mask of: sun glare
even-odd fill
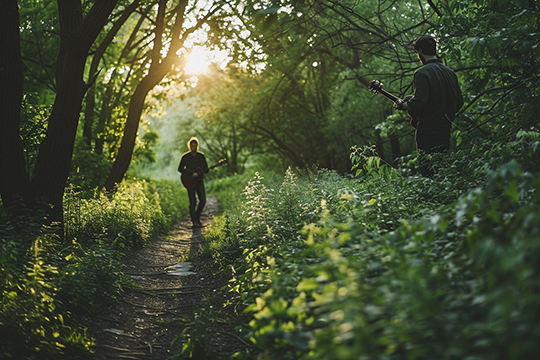
[[[194,47],[191,52],[187,57],[187,61],[186,65],[184,69],[185,73],[191,75],[199,75],[207,72],[211,62],[211,56],[210,52],[206,49],[202,47]]]
[[[203,74],[207,72],[209,68],[212,63],[216,63],[220,68],[224,69],[230,58],[225,51],[221,50],[212,50],[202,46],[194,46],[191,51],[186,58],[186,63],[184,69],[185,75],[191,75],[195,76]]]

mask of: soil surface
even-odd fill
[[[90,327],[91,336],[97,338],[92,359],[166,359],[180,354],[184,340],[179,338],[171,345],[186,327],[190,319],[201,318],[202,313],[211,314],[205,318],[233,318],[219,312],[227,294],[222,288],[226,284],[228,279],[214,275],[214,270],[210,260],[197,255],[202,248],[204,240],[203,235],[217,211],[217,200],[213,197],[209,197],[201,219],[204,228],[192,228],[191,220],[187,219],[176,225],[168,235],[155,239],[145,247],[134,252],[123,259],[125,274],[129,276],[134,285],[125,289],[118,303],[101,316]],[[192,326],[191,333],[204,333],[204,352],[199,348],[192,358],[197,359],[208,358],[208,346],[213,359],[226,359],[235,352],[245,350],[248,344],[234,334],[233,324],[227,321],[211,321],[211,326]],[[205,306],[206,310],[201,312],[201,306]],[[188,319],[187,323],[178,319]]]

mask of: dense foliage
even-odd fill
[[[88,351],[93,344],[80,322],[87,313],[112,303],[125,283],[117,260],[185,215],[187,199],[177,182],[132,180],[120,182],[133,158],[139,174],[159,176],[148,163],[168,166],[167,178],[177,178],[176,167],[186,139],[197,133],[210,160],[228,158],[231,177],[214,180],[209,188],[227,211],[208,232],[207,252],[231,279],[231,303],[238,312],[239,335],[253,344],[253,350],[238,357],[269,359],[448,358],[531,358],[539,352],[538,254],[540,248],[538,196],[540,177],[539,89],[540,27],[537,0],[464,1],[326,0],[207,1],[123,0],[22,1],[8,0],[1,15],[0,95],[0,270],[0,357],[42,359]],[[419,64],[409,45],[416,36],[428,33],[438,38],[440,58],[457,72],[466,102],[452,126],[453,153],[432,157],[439,170],[433,179],[418,178],[412,131],[387,100],[366,91],[368,81],[376,78],[399,97],[412,92],[412,74]],[[195,45],[227,50],[228,63],[214,64],[208,73],[189,78],[182,67]],[[193,344],[207,344],[189,332],[204,333],[212,314],[189,321],[185,336]],[[290,166],[284,177],[261,176]],[[239,181],[248,184],[240,196],[232,196]],[[99,191],[106,184],[111,192]]]
[[[120,185],[117,192],[111,196],[99,191],[88,193],[72,190],[65,194],[65,241],[60,240],[53,228],[43,228],[39,218],[29,222],[29,217],[1,222],[0,231],[0,265],[2,270],[0,278],[0,358],[58,359],[61,354],[82,355],[90,350],[94,343],[90,335],[86,333],[84,322],[87,317],[113,304],[126,282],[119,260],[133,248],[142,246],[187,213],[187,198],[178,183],[164,182],[126,181]],[[28,243],[32,244],[31,250],[24,247]]]
[[[368,156],[357,155],[355,160],[362,169],[357,179],[345,178],[329,171],[287,172],[282,183],[264,180],[258,174],[248,183],[242,195],[242,205],[235,211],[228,212],[220,223],[222,229],[209,239],[214,258],[225,270],[233,268],[230,289],[233,293],[233,305],[243,310],[240,329],[258,350],[242,355],[247,358],[272,359],[353,359],[370,358],[393,359],[463,358],[490,359],[496,357],[511,359],[531,358],[539,352],[538,323],[538,268],[535,259],[540,248],[538,198],[540,179],[538,164],[532,160],[538,155],[539,136],[535,132],[533,141],[522,138],[489,154],[490,163],[477,171],[474,179],[467,178],[467,170],[459,165],[482,155],[471,148],[468,153],[455,153],[437,161],[441,169],[433,180],[407,175],[405,168],[391,169]],[[516,147],[525,150],[507,163],[507,153],[515,153]]]

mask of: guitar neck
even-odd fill
[[[211,170],[217,167],[225,164],[226,162],[225,160],[221,160],[221,161],[214,165],[206,168],[207,169],[201,170],[204,172],[208,170]],[[198,170],[192,171],[194,170],[189,170],[193,172],[197,171]]]
[[[378,92],[382,95],[394,102],[396,102],[398,99],[399,98],[395,96],[385,90],[381,89]]]

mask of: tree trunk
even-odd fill
[[[89,49],[106,22],[111,12],[116,5],[117,0],[97,0],[83,22],[81,0],[60,0],[58,5],[61,35],[61,44],[56,66],[57,93],[48,125],[46,136],[41,144],[34,172],[33,181],[37,193],[38,199],[52,206],[49,215],[49,222],[63,222],[63,197],[65,185],[69,174],[77,128],[84,95],[87,88],[83,80],[84,69]]]
[[[71,161],[82,102],[85,91],[85,85],[82,79],[84,67],[84,61],[86,53],[75,54],[70,52],[68,45],[64,43],[60,50],[60,55],[57,62],[57,79],[58,91],[48,123],[46,136],[41,144],[35,168],[33,181],[38,192],[38,198],[48,204],[53,205],[50,221],[62,221],[62,200],[65,186],[71,166]]]
[[[402,156],[401,148],[400,147],[400,143],[399,139],[400,139],[399,135],[395,133],[391,133],[393,134],[389,134],[391,147],[392,155],[392,160],[391,158],[392,164],[393,164],[397,158]]]
[[[35,199],[30,181],[25,166],[23,151],[23,145],[20,135],[20,116],[23,87],[23,64],[21,56],[19,25],[19,12],[16,0],[4,1],[0,15],[0,63],[0,192],[4,207],[13,212],[19,205],[26,206],[34,206]]]
[[[89,89],[86,97],[85,112],[83,130],[83,139],[88,146],[91,146],[92,142],[93,126],[95,114],[95,107],[96,103],[95,98],[95,79],[99,73],[98,68],[101,61],[107,49],[120,29],[135,11],[139,4],[139,0],[134,0],[122,13],[119,19],[115,21],[112,27],[96,50],[93,56],[89,72]]]
[[[133,95],[130,100],[128,115],[125,126],[123,135],[118,153],[105,184],[105,189],[108,191],[112,190],[116,184],[121,182],[130,165],[131,160],[136,140],[139,124],[147,94],[157,85],[158,85],[170,69],[162,63],[158,69],[142,79],[135,90]]]
[[[144,103],[147,95],[154,87],[160,83],[165,76],[171,69],[174,62],[177,57],[176,53],[183,45],[187,35],[202,25],[202,22],[198,22],[195,26],[187,30],[181,35],[181,31],[183,27],[185,11],[188,3],[188,0],[183,0],[176,6],[175,11],[176,20],[172,28],[171,39],[171,44],[166,57],[162,59],[161,54],[163,46],[164,25],[166,12],[167,0],[160,0],[158,9],[154,34],[155,36],[153,50],[151,53],[152,60],[148,75],[143,78],[136,88],[130,102],[129,109],[123,136],[117,156],[105,184],[105,189],[109,191],[113,189],[116,184],[121,182],[129,167],[133,153],[140,119],[144,107]]]
[[[232,128],[232,142],[233,142],[231,151],[230,152],[231,156],[228,160],[229,169],[233,174],[238,173],[238,155],[239,151],[238,140],[236,130],[236,128],[233,121]]]

